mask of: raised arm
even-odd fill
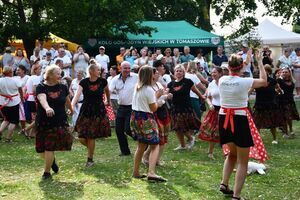
[[[259,73],[259,77],[258,79],[254,79],[253,85],[252,86],[253,88],[266,87],[267,85],[267,76],[265,70],[263,66],[262,59],[262,55],[261,51],[256,51],[255,54],[256,59],[258,63]]]

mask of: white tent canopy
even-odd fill
[[[300,34],[288,31],[272,23],[270,20],[266,18],[265,20],[261,22],[258,26],[248,33],[236,39],[237,40],[243,40],[249,37],[255,38],[254,37],[258,38],[263,42],[261,43],[269,45],[276,44],[291,44],[300,43]]]

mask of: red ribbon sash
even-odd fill
[[[9,102],[13,100],[13,97],[17,96],[20,94],[10,95],[0,94],[0,96],[4,97],[9,100],[4,104],[0,106],[0,110],[7,106],[9,103]]]
[[[225,128],[223,129],[227,129],[228,125],[229,122],[230,124],[232,133],[234,133],[234,122],[233,117],[235,114],[235,110],[244,110],[246,113],[250,129],[251,135],[254,143],[254,147],[250,147],[249,157],[261,161],[259,162],[263,162],[268,159],[268,156],[262,140],[253,120],[252,116],[248,108],[225,108],[221,107],[226,115],[223,127]],[[229,148],[226,144],[222,147],[225,155],[226,155],[230,152]]]

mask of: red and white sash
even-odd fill
[[[251,135],[254,143],[254,147],[250,147],[249,157],[253,158],[262,162],[266,161],[268,158],[267,153],[262,140],[258,131],[256,127],[250,112],[248,108],[225,108],[221,107],[226,115],[225,117],[224,126],[223,124],[224,129],[227,129],[228,125],[230,122],[232,134],[233,133],[234,135],[234,121],[233,116],[235,115],[235,111],[238,110],[243,110],[247,113],[246,114],[249,124]],[[225,155],[226,155],[230,152],[229,148],[225,143],[222,148]]]
[[[8,95],[2,94],[0,92],[0,96],[4,97],[5,99],[6,101],[7,99],[7,102],[0,106],[0,110],[7,106],[9,103],[9,102],[13,100],[13,97],[15,97],[19,95],[19,94],[12,95]]]

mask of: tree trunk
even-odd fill
[[[27,55],[28,60],[33,53],[33,51],[35,47],[35,39],[33,38],[24,37],[23,39],[22,37],[24,47]]]

